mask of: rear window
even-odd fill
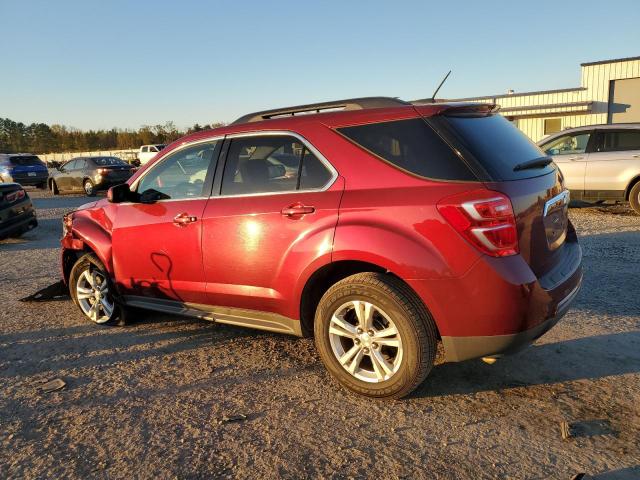
[[[94,161],[96,165],[101,166],[116,166],[127,165],[127,163],[122,160],[118,158],[112,157],[97,157],[92,159]]]
[[[44,163],[36,156],[14,156],[9,159],[13,165],[23,166],[27,166],[44,165]]]
[[[349,127],[339,128],[338,131],[363,148],[390,163],[404,170],[423,177],[442,180],[457,180],[468,181],[477,179],[464,162],[423,119],[404,120],[378,123]]]
[[[529,140],[529,138],[510,122],[500,115],[490,115],[486,116],[447,116],[441,117],[443,122],[449,125],[460,143],[482,166],[496,180],[515,180],[543,175],[551,172],[555,168],[552,163],[544,167],[514,171],[516,165],[545,156],[541,149]]]

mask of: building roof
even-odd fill
[[[640,56],[637,56],[633,57],[629,57],[613,59],[597,61],[584,63],[581,63],[581,66],[588,66],[604,64],[615,63],[623,62],[628,61],[640,60]]]

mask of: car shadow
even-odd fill
[[[94,325],[80,326],[32,331],[0,335],[0,357],[6,361],[0,364],[0,378],[26,377],[46,372],[53,375],[69,369],[104,367],[130,361],[137,361],[152,357],[161,357],[175,353],[213,345],[231,338],[238,338],[252,334],[247,330],[229,328],[220,331],[210,322],[175,316],[154,314],[154,312],[137,314],[134,324],[123,328]],[[172,325],[169,329],[165,328],[168,322]]]
[[[548,343],[532,346],[517,354],[504,357],[491,366],[479,360],[436,365],[427,379],[414,393],[414,397],[434,397],[461,394],[470,394],[537,385],[549,385],[584,379],[594,379],[640,372],[640,331],[626,332],[587,337],[553,343]]]

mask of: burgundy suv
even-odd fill
[[[560,172],[551,160],[488,104],[411,104],[396,99],[375,97],[287,108],[250,114],[225,127],[191,135],[174,142],[124,184],[111,188],[107,197],[65,216],[62,244],[62,271],[73,298],[86,317],[98,324],[119,323],[135,307],[302,336],[313,335],[321,358],[335,378],[350,390],[373,397],[403,397],[420,384],[431,370],[441,340],[446,362],[511,353],[539,338],[565,314],[581,283],[581,249],[567,214],[569,197]]]

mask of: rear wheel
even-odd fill
[[[640,181],[638,181],[632,188],[629,195],[629,201],[631,206],[636,213],[640,215]]]
[[[76,261],[71,271],[69,279],[69,288],[71,297],[87,319],[97,324],[109,325],[118,323],[119,317],[119,310],[114,299],[111,283],[105,268],[98,258],[92,254],[86,254]]]
[[[86,179],[83,184],[84,190],[87,196],[93,196],[96,194],[95,189],[95,187],[93,183],[90,179]]]
[[[437,349],[437,332],[434,322],[425,307],[408,286],[398,279],[389,275],[373,272],[357,274],[346,278],[332,286],[321,299],[316,314],[314,327],[316,345],[323,362],[332,375],[344,386],[353,391],[366,396],[382,398],[400,398],[410,393],[425,379],[433,365]]]

